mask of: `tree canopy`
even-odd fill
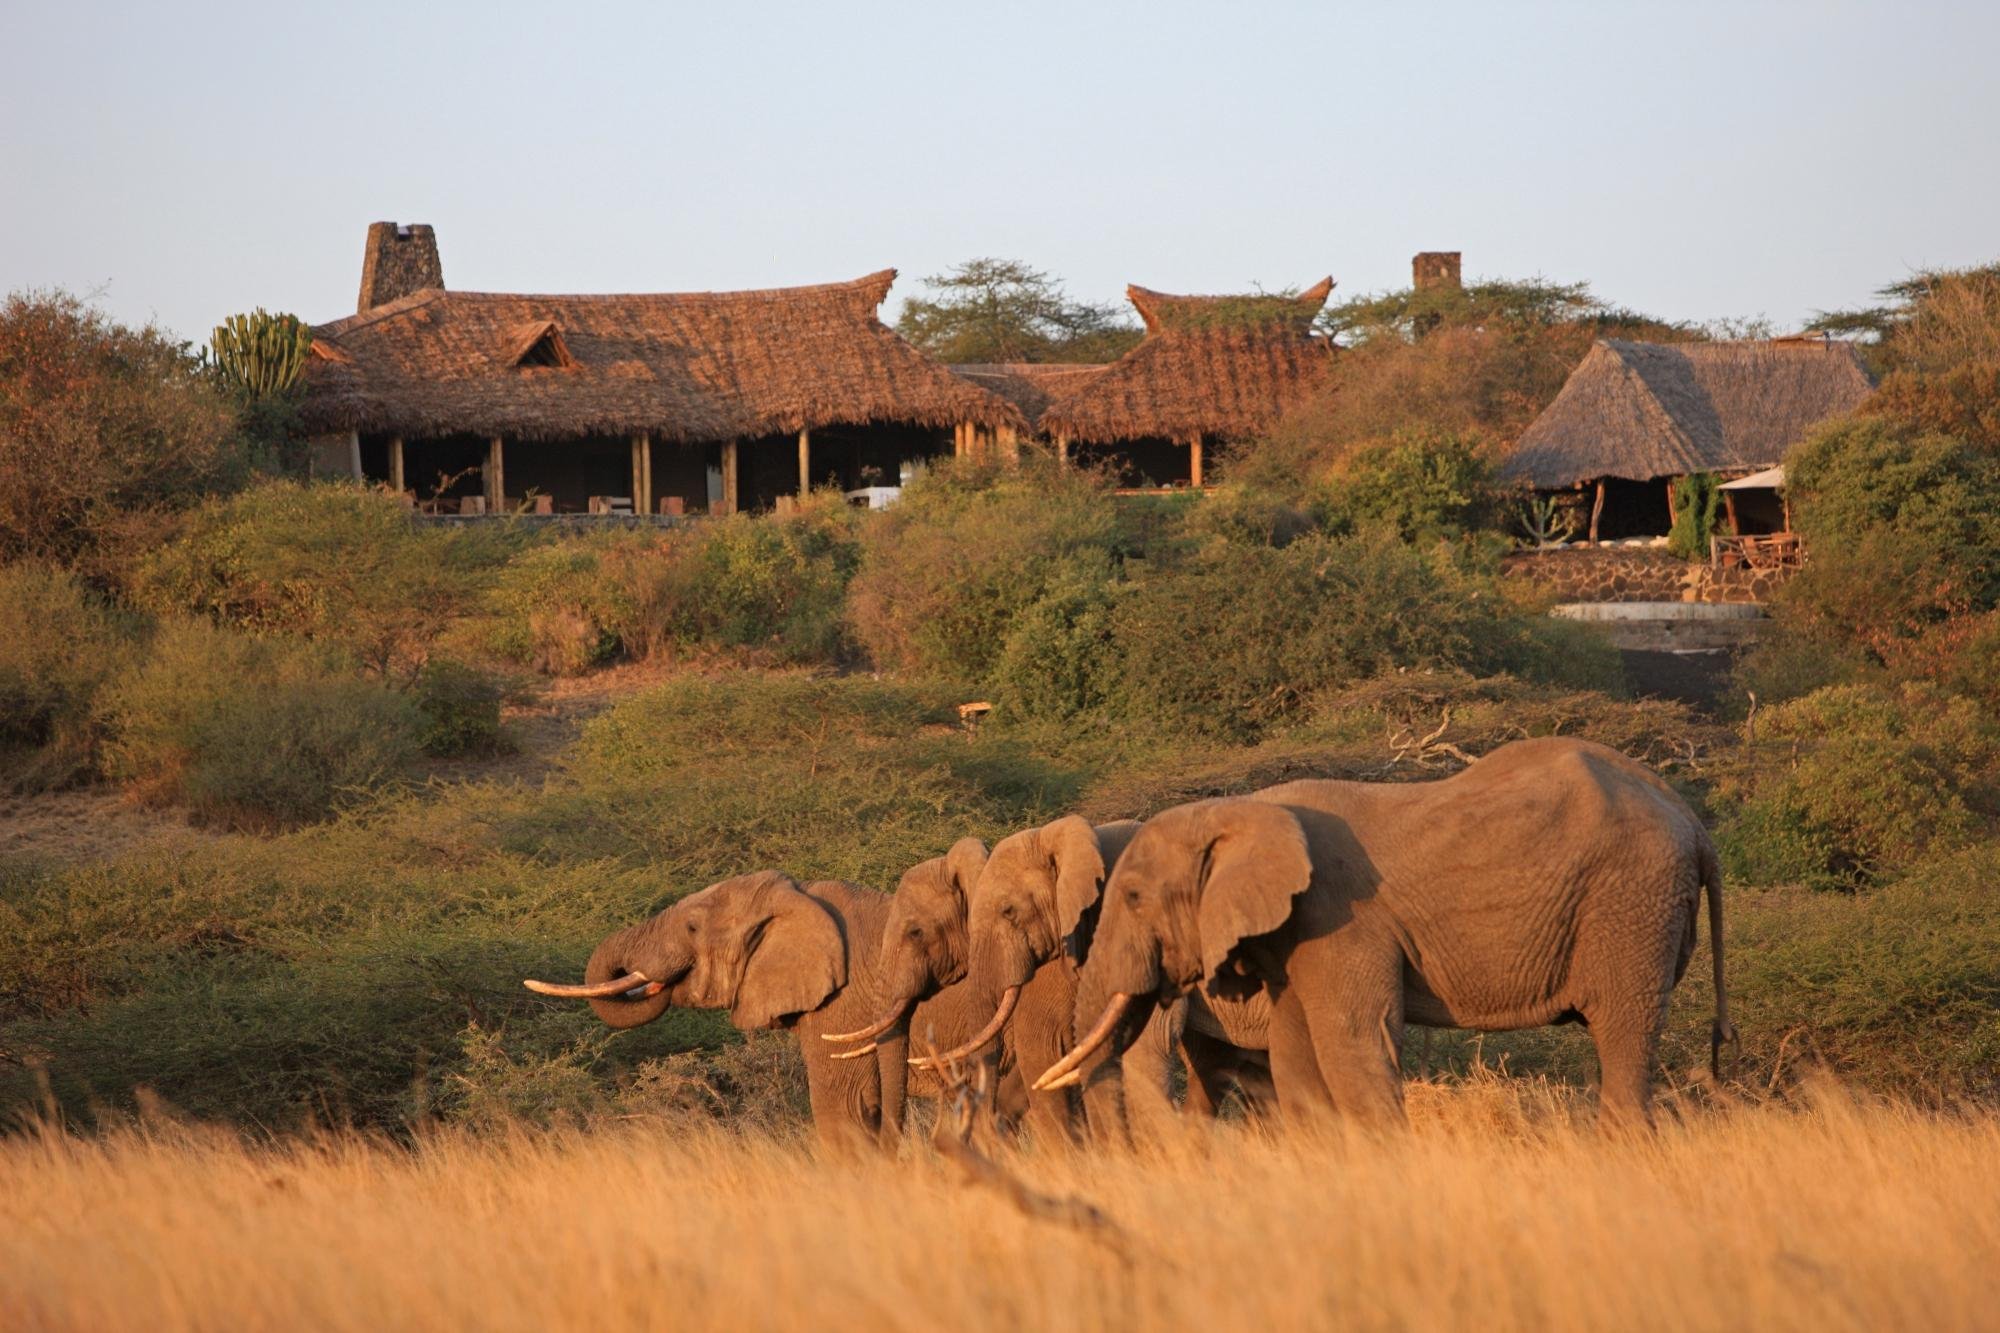
[[[910,298],[898,319],[896,330],[912,344],[947,363],[1036,362],[1097,362],[1115,359],[1138,341],[1142,331],[1125,317],[1119,307],[1072,300],[1056,279],[1021,262],[996,258],[975,258],[922,281],[927,295]]]

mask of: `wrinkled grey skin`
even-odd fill
[[[586,968],[585,982],[598,983],[636,972],[667,985],[659,995],[639,999],[590,999],[597,1016],[616,1029],[651,1023],[671,1007],[723,1009],[739,1030],[778,1028],[794,1032],[804,1056],[815,1128],[824,1143],[845,1148],[871,1142],[892,1144],[900,1135],[906,1093],[912,1088],[902,1035],[885,1036],[876,1051],[852,1061],[832,1058],[842,1047],[820,1037],[860,1028],[870,1017],[868,996],[875,987],[873,967],[890,907],[888,896],[835,880],[800,884],[779,872],[763,871],[726,880],[679,900],[648,920],[612,933],[597,946]],[[945,1006],[919,1006],[910,1021],[938,1029],[954,1042],[970,1032]],[[925,1095],[938,1095],[935,1079],[921,1078],[914,1087]]]
[[[1694,813],[1652,772],[1601,745],[1557,738],[1514,742],[1442,782],[1399,785],[1309,781],[1173,808],[1151,819],[1116,864],[1078,992],[1078,1027],[1095,1024],[1114,992],[1163,1000],[1196,990],[1219,1000],[1260,992],[1270,996],[1270,1070],[1286,1116],[1336,1109],[1365,1120],[1400,1124],[1403,1114],[1396,1054],[1405,1021],[1493,1032],[1573,1021],[1587,1023],[1600,1055],[1602,1109],[1608,1122],[1649,1122],[1651,1065],[1670,994],[1690,961],[1704,889],[1709,909],[1717,1001],[1714,1043],[1731,1038],[1723,980],[1719,870],[1713,845]],[[1136,1003],[1084,1068],[1117,1055],[1146,1007]]]
[[[1004,838],[989,855],[976,839],[962,839],[946,856],[923,863],[904,875],[896,893],[879,973],[887,985],[878,1014],[924,996],[965,997],[962,1010],[968,1032],[982,1030],[1009,985],[1022,988],[1013,1016],[1001,1034],[1004,1071],[1018,1068],[1032,1077],[1061,1057],[1072,1046],[1077,953],[1086,943],[1104,876],[1139,826],[1130,820],[1094,827],[1080,817],[1070,816]],[[1169,1089],[1170,1053],[1178,1040],[1191,1067],[1189,1107],[1210,1114],[1224,1089],[1239,1078],[1254,1092],[1268,1082],[1255,1055],[1236,1050],[1206,1011],[1184,1024],[1183,1010],[1169,1008],[1148,1025],[1119,1061],[1102,1068],[1084,1091],[1092,1136],[1114,1143],[1126,1141],[1128,1113],[1144,1134],[1154,1134],[1174,1114]],[[1078,1118],[1070,1089],[1029,1094],[1028,1125],[1039,1141],[1072,1136]]]

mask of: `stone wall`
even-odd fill
[[[1503,559],[1504,576],[1533,583],[1562,603],[1617,602],[1763,603],[1790,575],[1790,570],[1713,569],[1709,564],[1686,562],[1657,547],[1568,547],[1554,550],[1517,552]]]

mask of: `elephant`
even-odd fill
[[[963,993],[971,1021],[991,1015],[949,1058],[963,1060],[998,1040],[1004,1049],[1002,1068],[1044,1069],[1068,1050],[1074,1032],[1076,960],[1086,946],[1104,876],[1141,826],[1132,820],[1097,826],[1073,814],[1011,835],[988,852],[976,839],[962,839],[928,876],[914,869],[898,887],[878,976],[888,982],[878,1026],[924,996]],[[1255,1055],[1245,1059],[1208,1015],[1164,1010],[1122,1057],[1085,1088],[1092,1135],[1115,1143],[1126,1136],[1127,1094],[1135,1117],[1153,1131],[1171,1111],[1168,1059],[1177,1041],[1191,1066],[1190,1104],[1210,1113],[1230,1074],[1241,1065],[1244,1083],[1259,1086]],[[1070,1136],[1075,1114],[1067,1089],[1029,1095],[1028,1124],[1038,1139]]]
[[[1270,997],[1269,1059],[1280,1107],[1287,1118],[1335,1110],[1364,1122],[1403,1122],[1398,1052],[1405,1022],[1494,1032],[1575,1021],[1588,1026],[1600,1060],[1600,1112],[1607,1123],[1650,1124],[1651,1067],[1670,994],[1689,964],[1705,892],[1716,990],[1709,1065],[1716,1071],[1724,1041],[1733,1041],[1724,978],[1721,878],[1715,846],[1693,811],[1653,772],[1609,748],[1575,739],[1543,738],[1508,743],[1443,781],[1407,784],[1307,780],[1172,808],[1147,821],[1114,867],[1078,991],[1078,1026],[1095,1019],[1067,1056],[1037,1079],[1038,1091],[1075,1084],[1133,1040],[1143,996],[1159,1001],[1191,991],[1227,999],[1261,991]]]
[[[804,1056],[814,1125],[823,1144],[844,1149],[871,1142],[889,1145],[899,1138],[910,1073],[901,1036],[870,1046],[863,1059],[845,1059],[820,1037],[852,1027],[868,1014],[874,967],[891,905],[889,896],[837,880],[801,884],[778,871],[761,871],[728,879],[688,895],[645,921],[611,933],[593,951],[581,986],[527,980],[528,988],[544,995],[587,999],[600,1019],[620,1030],[655,1021],[670,1007],[723,1009],[738,1030],[781,1028],[794,1031]],[[910,1021],[935,1028],[952,1041],[971,1029],[948,1001],[918,1005]],[[919,1091],[936,1096],[935,1079],[921,1076]]]

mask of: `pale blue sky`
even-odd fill
[[[1463,249],[1468,274],[1589,279],[1605,297],[1669,317],[1765,316],[1788,327],[1816,308],[1853,304],[1912,266],[1961,265],[2000,258],[2000,7],[1992,4],[1276,4],[1236,13],[1220,5],[654,4],[45,4],[0,0],[0,288],[63,285],[196,338],[224,314],[260,304],[322,321],[352,311],[366,223],[379,219],[435,224],[450,287],[534,291],[681,290],[814,283],[897,265],[904,296],[920,276],[977,254],[1020,258],[1061,276],[1078,296],[1116,300],[1127,281],[1184,292],[1298,286],[1331,271],[1347,294],[1404,283],[1415,250]]]

